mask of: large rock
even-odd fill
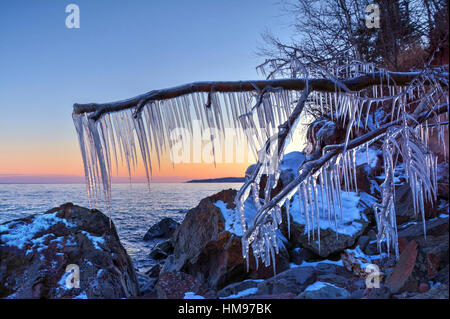
[[[178,227],[179,223],[174,220],[170,218],[163,218],[162,220],[155,224],[151,226],[149,230],[146,233],[143,238],[143,240],[148,241],[157,238],[169,238],[175,231]]]
[[[196,295],[202,296],[206,298],[214,298],[214,293],[205,286],[204,286],[202,282],[196,279],[192,276],[188,274],[181,272],[167,272],[162,274],[161,274],[155,286],[157,297],[161,299],[183,299],[187,293],[193,293]]]
[[[258,280],[254,280],[251,279],[240,282],[233,283],[225,287],[219,291],[218,291],[217,295],[222,298],[234,295],[239,295],[242,291],[247,291],[252,288],[257,288],[258,283],[262,282],[262,279]]]
[[[350,293],[345,289],[334,285],[330,283],[318,281],[313,284],[307,287],[303,292],[298,295],[298,299],[346,299],[350,298]]]
[[[68,203],[44,213],[14,220],[0,225],[0,298],[127,298],[137,296],[139,291],[137,277],[130,258],[121,244],[113,222],[98,210],[91,210]],[[76,278],[79,268],[79,288]]]
[[[386,280],[386,284],[390,291],[394,294],[406,291],[411,291],[413,292],[418,290],[419,283],[417,281],[414,275],[414,268],[418,254],[418,249],[416,241],[411,241],[405,248],[400,255],[399,260],[392,273]]]
[[[257,295],[276,295],[286,293],[300,294],[306,287],[314,282],[316,278],[316,270],[312,267],[306,266],[304,267],[298,267],[292,268],[281,273],[258,284],[258,288]]]
[[[273,268],[261,265],[258,269],[250,251],[249,273],[246,269],[246,262],[242,256],[240,223],[235,217],[233,201],[237,191],[229,189],[218,193],[201,201],[198,206],[188,211],[181,225],[175,232],[172,238],[174,252],[165,262],[162,272],[182,271],[191,275],[215,289],[220,289],[231,283],[250,278],[255,279],[273,277]],[[281,242],[280,253],[276,255],[276,269],[279,273],[289,267],[289,255]]]
[[[449,285],[447,284],[441,284],[431,288],[430,290],[424,293],[421,293],[413,295],[410,299],[449,299]]]

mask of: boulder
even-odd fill
[[[229,285],[218,291],[217,296],[220,298],[227,297],[231,295],[237,295],[241,292],[247,290],[251,288],[257,288],[258,283],[262,282],[262,280],[253,280],[249,279],[241,282],[237,282]]]
[[[240,223],[237,219],[237,215],[234,211],[234,198],[237,192],[231,189],[222,191],[214,195],[201,200],[198,206],[188,211],[183,221],[172,237],[174,252],[165,262],[162,272],[182,271],[205,283],[211,288],[220,289],[231,283],[249,279],[267,278],[273,276],[274,272],[272,266],[268,267],[261,265],[257,267],[251,251],[249,261],[249,272],[246,268],[246,262],[242,256],[242,252]],[[280,241],[280,252],[276,256],[276,272],[281,272],[289,267],[289,259],[288,252]]]
[[[145,273],[151,278],[155,278],[158,277],[161,269],[161,266],[158,264],[157,264],[153,266]]]
[[[97,210],[91,210],[68,203],[50,210],[43,214],[38,214],[4,223],[0,225],[0,298],[128,298],[137,296],[139,292],[137,277],[130,258],[121,244],[113,222],[105,215]]]
[[[414,217],[414,210],[413,197],[411,189],[408,183],[405,182],[400,185],[396,186],[395,193],[395,207],[397,223],[399,225],[412,221],[416,221],[421,219],[420,215]],[[436,205],[433,205],[430,201],[426,201],[425,206],[426,218],[432,218],[437,216],[437,212]]]
[[[259,295],[276,295],[284,293],[289,293],[298,294],[303,291],[306,287],[314,282],[316,278],[316,273],[314,268],[309,266],[303,267],[295,267],[285,271],[271,278],[267,279],[257,285],[258,288],[257,293]]]
[[[416,221],[403,225],[399,226],[398,237],[400,238],[404,238],[409,241],[410,240],[422,238],[424,237],[424,226],[422,221]],[[427,237],[432,236],[440,236],[449,233],[449,218],[438,218],[440,217],[425,221],[425,225],[426,233]]]
[[[339,287],[327,282],[318,281],[313,284],[307,287],[303,292],[298,295],[297,299],[346,299],[350,298],[350,293],[346,289]]]
[[[149,256],[153,259],[156,260],[166,259],[168,256],[165,252],[160,249],[156,247],[151,251]]]
[[[173,253],[173,245],[171,241],[172,240],[167,240],[159,243],[155,246],[155,249],[159,249],[160,250],[168,255],[172,253]]]
[[[447,284],[441,284],[433,287],[429,290],[427,292],[416,294],[410,297],[410,299],[449,299],[449,285]]]
[[[143,240],[148,241],[157,238],[169,238],[179,226],[179,223],[174,220],[170,218],[163,218],[162,220],[150,227],[150,228],[146,233],[143,238]]]
[[[310,250],[305,248],[295,247],[297,248],[292,249],[289,251],[290,261],[295,264],[300,265],[304,262],[315,261],[321,258],[315,254]]]
[[[418,249],[416,241],[411,241],[406,247],[400,255],[399,260],[393,271],[390,275],[386,280],[386,284],[389,289],[393,294],[397,294],[404,291],[417,291],[419,284],[414,276],[413,272],[417,257],[418,253]]]

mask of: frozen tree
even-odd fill
[[[244,232],[242,239],[243,255],[247,260],[250,252],[267,266],[273,261],[278,250],[276,232],[282,220],[281,214],[287,200],[297,193],[303,204],[301,211],[307,222],[308,236],[320,238],[318,200],[328,205],[329,218],[338,219],[344,214],[341,203],[341,190],[357,190],[355,152],[368,151],[371,144],[379,143],[383,151],[385,179],[381,186],[381,199],[374,207],[378,231],[378,244],[384,242],[398,254],[394,199],[394,172],[401,165],[412,190],[415,214],[420,214],[425,218],[424,204],[437,198],[437,158],[427,147],[430,134],[439,134],[441,146],[445,148],[444,131],[448,129],[448,67],[428,67],[416,72],[388,72],[369,63],[354,62],[325,69],[314,64],[293,58],[290,63],[279,68],[275,65],[262,65],[259,70],[268,77],[264,80],[224,82],[197,82],[160,90],[155,90],[127,100],[109,103],[75,104],[73,114],[84,164],[87,188],[90,198],[98,198],[101,194],[109,201],[111,190],[111,176],[121,161],[128,168],[129,176],[141,158],[149,181],[155,165],[151,155],[156,154],[158,165],[162,155],[170,151],[169,131],[183,126],[192,135],[193,121],[199,121],[204,128],[214,128],[217,133],[230,126],[239,132],[238,136],[254,150],[257,160],[255,167],[236,195],[235,204]],[[295,178],[274,196],[272,191],[278,183],[281,162],[284,153],[307,110],[316,114],[315,129],[309,132],[306,158],[300,167]],[[247,220],[244,213],[246,198],[252,197],[258,211],[252,220]],[[222,135],[211,133],[211,140],[220,145]],[[264,175],[266,182],[260,199],[260,181]],[[324,143],[325,138],[335,135],[334,144]]]

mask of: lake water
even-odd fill
[[[187,209],[195,207],[201,199],[216,193],[224,189],[239,189],[242,183],[152,183],[149,190],[147,184],[112,184],[112,194],[111,209],[108,214],[112,219],[117,229],[121,242],[132,259],[137,270],[145,272],[152,264],[148,256],[156,242],[144,242],[142,238],[151,225],[157,222],[164,217],[170,217],[181,222]],[[0,184],[0,223],[13,219],[20,218],[37,213],[41,213],[67,202],[71,202],[77,205],[89,207],[84,184]],[[105,212],[105,205],[99,204],[95,208]]]

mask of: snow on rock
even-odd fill
[[[198,295],[193,292],[186,292],[183,299],[205,299],[205,297]]]
[[[284,155],[280,165],[280,169],[283,170],[291,170],[295,172],[297,171],[305,159],[306,158],[305,154],[301,152],[295,151],[296,152],[291,152]]]
[[[346,289],[338,287],[330,283],[318,281],[313,284],[307,287],[297,298],[304,299],[345,299],[350,298],[350,294]]]
[[[374,270],[371,267],[373,263],[371,256],[364,254],[361,250],[359,246],[354,249],[346,249],[341,255],[341,259],[345,268],[361,278],[366,278],[368,274]]]
[[[341,251],[353,245],[357,238],[361,235],[368,225],[368,219],[363,211],[372,205],[375,198],[365,193],[361,196],[354,192],[349,192],[341,191],[342,207],[342,215],[339,206],[336,208],[337,212],[335,217],[334,210],[329,208],[325,197],[324,199],[319,195],[317,200],[319,215],[319,219],[314,221],[310,226],[310,238],[308,241],[308,232],[307,223],[303,209],[303,202],[299,198],[298,194],[294,195],[290,203],[290,213],[292,217],[291,234],[290,240],[297,246],[305,247],[311,250],[318,255],[325,258],[333,253]],[[320,228],[320,247],[319,243],[316,223],[318,223]],[[320,185],[317,193],[321,194]]]
[[[236,213],[235,209],[231,209],[227,208],[227,204],[221,200],[214,202],[215,206],[219,208],[225,221],[225,230],[226,230],[238,236],[242,236],[243,234],[242,226],[237,213]]]
[[[115,298],[134,297],[138,295],[138,286],[135,272],[130,258],[121,244],[114,226],[107,216],[96,210],[91,210],[68,203],[44,213],[0,224],[0,269],[4,269],[0,276],[0,298]],[[79,278],[79,284],[75,284],[75,278]]]

